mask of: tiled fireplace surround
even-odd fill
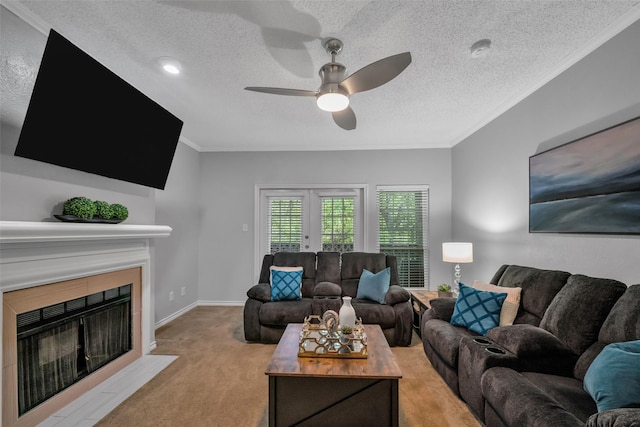
[[[42,222],[0,221],[0,289],[2,297],[0,311],[3,327],[3,339],[1,344],[0,359],[2,370],[2,388],[0,392],[0,399],[3,403],[0,414],[3,426],[34,425],[79,395],[133,361],[142,354],[148,354],[152,348],[151,335],[153,324],[151,269],[151,239],[170,236],[171,228],[167,226],[147,225],[78,224],[72,223]],[[38,294],[37,289],[51,289],[40,286],[72,281],[77,279],[106,274],[107,275],[139,277],[139,301],[133,303],[141,308],[139,333],[133,333],[140,337],[133,350],[110,364],[116,366],[106,370],[102,369],[72,386],[59,395],[42,404],[44,410],[35,414],[28,413],[18,419],[14,406],[16,394],[11,364],[15,365],[15,346],[5,344],[4,334],[6,325],[15,325],[15,312],[7,308],[10,298],[5,298],[5,292],[25,290],[27,298],[32,298],[31,292]]]

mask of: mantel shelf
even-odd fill
[[[123,239],[144,239],[168,237],[172,231],[171,227],[164,225],[139,225],[105,224],[49,222],[5,221],[0,221],[0,243],[26,243],[72,241],[106,240]]]

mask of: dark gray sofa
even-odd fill
[[[507,426],[562,425],[564,414],[556,418],[546,414],[565,411],[584,426],[588,417],[596,413],[595,403],[586,392],[576,393],[587,368],[604,343],[638,339],[640,332],[638,322],[640,311],[631,301],[638,300],[635,287],[628,288],[620,282],[557,271],[510,265],[501,267],[491,282],[500,286],[522,286],[521,308],[513,325],[493,328],[484,337],[449,323],[456,299],[439,299],[432,301],[432,309],[425,313],[421,327],[425,352],[434,367],[450,387],[487,426]],[[605,320],[609,324],[622,326],[627,333],[607,336]],[[550,391],[546,402],[539,397],[546,386]],[[622,316],[622,307],[634,314]]]
[[[581,355],[571,372],[560,375],[556,375],[533,371],[521,371],[500,367],[489,368],[483,375],[481,381],[481,390],[486,399],[485,410],[484,409],[486,426],[586,426],[592,427],[601,426],[613,427],[640,426],[640,408],[631,408],[611,409],[597,413],[596,403],[583,388],[583,380],[590,365],[607,344],[630,341],[640,339],[640,285],[634,285],[629,287],[613,306],[599,332],[596,340]]]
[[[397,263],[395,256],[376,253],[352,252],[341,255],[337,252],[299,253],[280,252],[273,255],[265,255],[258,284],[249,289],[244,309],[244,331],[246,340],[267,343],[278,343],[288,323],[302,323],[307,315],[321,315],[327,310],[339,311],[342,304],[341,296],[351,296],[356,317],[362,318],[364,324],[379,324],[390,346],[407,346],[411,343],[412,323],[412,310],[409,302],[410,294],[398,285]],[[292,267],[303,266],[302,299],[291,301],[271,301],[270,276],[269,269],[271,265]],[[376,273],[390,266],[391,278],[390,287],[385,297],[385,304],[356,298],[359,281],[363,268]]]
[[[460,395],[458,380],[458,359],[460,343],[463,337],[474,338],[477,334],[462,327],[451,325],[450,321],[454,310],[455,298],[440,298],[431,301],[431,309],[427,310],[422,317],[421,332],[424,350],[432,365],[456,395]],[[520,307],[513,325],[524,324],[538,326],[548,306],[561,288],[565,285],[570,273],[561,271],[540,269],[513,265],[503,265],[494,275],[490,282],[499,286],[522,288]]]

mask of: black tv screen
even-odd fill
[[[55,31],[51,29],[47,42],[15,153],[15,155],[159,189],[164,189],[180,134],[183,122],[172,114],[94,59]]]

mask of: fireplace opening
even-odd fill
[[[18,414],[22,415],[132,349],[132,314],[131,305],[132,283],[23,313],[17,315],[17,340]]]

